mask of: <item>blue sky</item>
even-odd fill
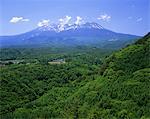
[[[76,22],[76,18],[78,15],[78,18],[82,18],[82,21],[87,22],[96,22],[103,26],[105,28],[118,32],[139,35],[143,35],[150,31],[150,27],[149,23],[150,19],[150,14],[149,16],[148,11],[150,11],[150,4],[149,0],[0,0],[0,35],[13,35],[23,33],[31,30],[37,27],[38,27],[39,23],[42,23],[45,19],[45,23],[58,23],[62,20],[65,20],[65,18],[69,18],[70,19],[66,22],[68,23],[72,23]]]

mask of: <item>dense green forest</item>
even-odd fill
[[[93,119],[146,119],[150,118],[150,48],[150,34],[147,34],[146,36],[140,39],[133,44],[129,45],[124,48],[117,51],[95,48],[97,47],[84,47],[80,46],[73,48],[11,48],[1,49],[0,54],[0,81],[1,85],[0,92],[0,114],[2,119],[39,119],[62,118],[76,119],[80,118]],[[48,62],[57,59],[65,59],[65,63],[61,64],[48,64]]]

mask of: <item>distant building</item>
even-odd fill
[[[0,61],[0,65],[3,66],[13,64],[19,64],[24,63],[24,60],[8,60],[4,61]]]
[[[49,60],[48,64],[62,64],[66,63],[65,60],[66,59],[55,59],[50,61]]]

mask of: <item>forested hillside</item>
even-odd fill
[[[150,118],[150,62],[150,33],[133,44],[127,46],[119,51],[111,52],[113,51],[103,51],[102,49],[92,48],[85,50],[86,49],[79,50],[60,53],[56,52],[47,53],[43,56],[34,55],[30,54],[31,59],[29,61],[28,53],[25,55],[16,54],[16,57],[10,56],[12,60],[24,59],[24,62],[19,64],[12,64],[2,65],[0,71],[0,77],[1,85],[0,100],[1,110],[0,114],[2,119],[39,119],[62,118],[70,118],[76,119],[80,118],[93,119],[141,119],[146,119]],[[60,59],[65,59],[66,63],[52,65],[47,63],[49,60]],[[4,58],[0,57],[3,61],[10,60],[9,57]],[[2,50],[9,52],[7,48]]]

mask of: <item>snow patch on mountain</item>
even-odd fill
[[[52,24],[39,27],[38,26],[38,30],[43,31],[51,31],[60,32],[69,30],[82,29],[80,28],[94,29],[104,29],[102,26],[97,23],[91,22],[93,23],[86,22],[88,23],[80,24],[67,24],[63,25],[63,28],[61,24]]]

